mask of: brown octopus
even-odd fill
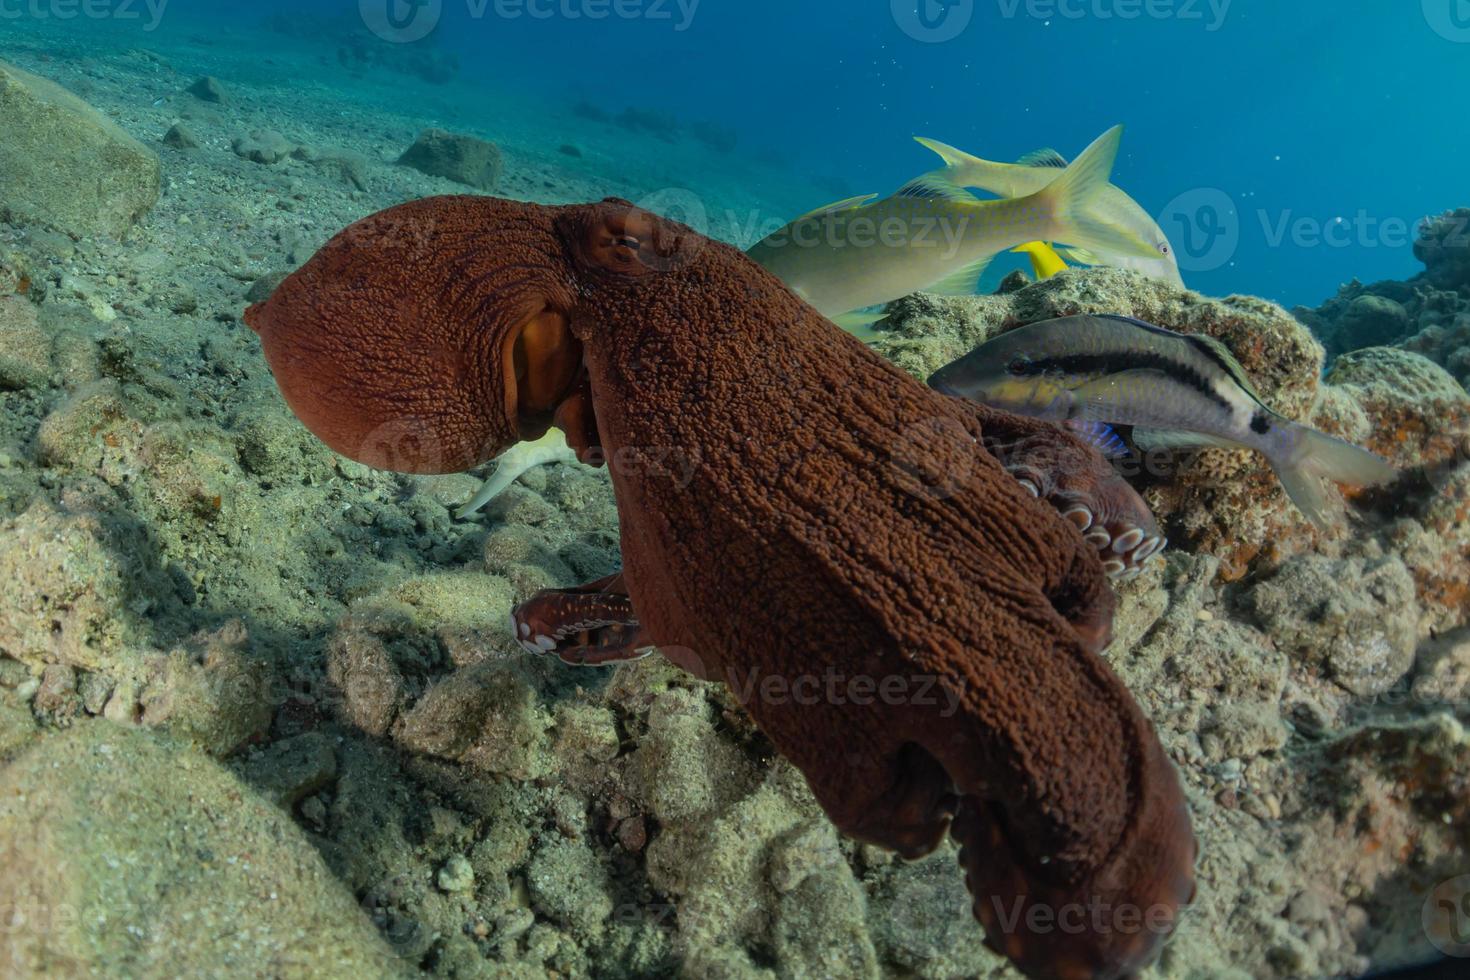
[[[1151,962],[1192,894],[1196,846],[1179,780],[1148,721],[1099,653],[1109,640],[1114,602],[1097,550],[1058,509],[1130,495],[1092,449],[1055,427],[934,393],[835,327],[739,252],[618,200],[556,208],[480,197],[446,197],[405,204],[355,223],[247,314],[290,407],[331,448],[373,466],[418,473],[463,471],[556,424],[585,459],[608,464],[620,520],[624,571],[605,582],[533,597],[513,617],[520,641],[574,663],[608,663],[657,649],[685,668],[726,682],[777,749],[801,769],[819,802],[844,834],[917,858],[952,832],[987,942],[1032,977],[1128,977]],[[996,459],[1000,451],[1049,498],[1039,500]]]

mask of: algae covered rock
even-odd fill
[[[13,220],[48,225],[75,236],[106,234],[120,237],[157,202],[160,191],[160,166],[156,155],[91,106],[53,82],[0,61],[0,175],[0,215],[10,215]]]
[[[1445,213],[1423,224],[1414,246],[1414,255],[1425,264],[1427,277],[1438,287],[1453,289],[1470,285],[1470,208],[1460,208]]]
[[[437,176],[485,191],[492,191],[498,182],[503,168],[500,150],[495,144],[476,138],[431,128],[423,131],[412,146],[400,157],[399,163],[431,176]]]
[[[1368,696],[1385,692],[1403,677],[1413,663],[1420,631],[1414,580],[1402,560],[1396,557],[1369,563],[1359,559],[1333,560],[1320,555],[1301,555],[1287,562],[1273,578],[1257,586],[1252,594],[1255,610],[1279,646],[1298,660],[1324,664],[1328,675],[1355,695]]]
[[[11,915],[0,951],[0,975],[260,976],[397,976],[407,974],[348,892],[329,872],[314,848],[284,814],[207,757],[155,735],[93,721],[39,743],[0,772],[0,907]]]

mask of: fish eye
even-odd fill
[[[1032,362],[1030,358],[1025,355],[1016,355],[1009,362],[1006,369],[1009,374],[1013,376],[1024,376],[1028,374],[1032,366]]]
[[[1160,253],[1166,256],[1170,254],[1170,246],[1166,243],[1161,243],[1158,247]]]

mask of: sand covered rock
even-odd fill
[[[116,612],[127,605],[131,563],[108,548],[106,531],[97,515],[68,513],[40,500],[23,514],[0,525],[0,608],[7,610],[0,618],[0,653],[38,668],[53,662],[85,669],[97,669],[120,648],[125,630]]]
[[[160,168],[157,156],[104,115],[53,82],[0,61],[0,175],[0,214],[9,214],[13,220],[50,225],[75,236],[106,234],[120,237],[154,206],[160,194]]]
[[[241,158],[265,165],[272,165],[289,158],[296,147],[279,132],[267,129],[254,131],[246,135],[235,138],[232,142],[233,152]]]
[[[1289,560],[1272,578],[1256,586],[1250,595],[1257,615],[1279,647],[1297,659],[1323,663],[1328,676],[1357,696],[1379,695],[1394,686],[1410,669],[1422,633],[1414,581],[1401,559],[1393,556],[1373,563],[1357,559],[1333,560],[1320,555],[1302,555]]]
[[[6,941],[0,944],[0,972],[9,975],[87,975],[306,976],[319,974],[397,976],[406,972],[310,844],[283,813],[206,757],[157,736],[93,721],[46,741],[0,771],[0,906],[22,920],[7,922]]]
[[[228,102],[229,98],[223,83],[218,79],[212,76],[201,76],[185,90],[191,95],[203,102],[215,104],[223,104]]]
[[[173,124],[161,139],[164,144],[175,149],[183,150],[196,149],[200,145],[198,139],[190,128],[183,122]]]
[[[22,297],[0,295],[0,390],[45,387],[50,381],[52,351],[50,339],[39,325],[34,305]]]
[[[428,175],[442,177],[455,182],[486,191],[494,190],[500,178],[503,166],[500,150],[495,144],[478,138],[430,128],[420,133],[416,141],[400,158],[398,162]]]

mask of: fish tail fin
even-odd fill
[[[939,155],[947,169],[946,177],[961,186],[987,187],[994,184],[1006,165],[983,159],[939,141],[923,137],[914,137],[917,142]]]
[[[455,513],[456,520],[467,519],[505,491],[521,476],[539,466],[555,462],[576,462],[576,455],[567,445],[563,434],[558,429],[552,429],[538,441],[517,443],[498,457],[495,472],[475,496]]]
[[[1059,241],[1091,251],[1156,258],[1158,253],[1155,247],[1136,234],[1095,218],[1091,211],[1099,196],[1108,186],[1124,128],[1120,125],[1112,128],[1097,139],[1049,185],[1027,199],[1039,209],[1050,227],[1048,233],[1042,237],[1049,241]]]
[[[1323,479],[1355,487],[1373,486],[1391,481],[1397,473],[1394,467],[1381,457],[1352,444],[1301,425],[1289,423],[1295,447],[1286,457],[1270,459],[1272,467],[1292,501],[1310,521],[1320,529],[1328,527],[1329,501]]]
[[[938,154],[947,166],[954,167],[961,166],[978,159],[967,153],[940,141],[924,137],[915,136],[914,139],[920,144]]]

